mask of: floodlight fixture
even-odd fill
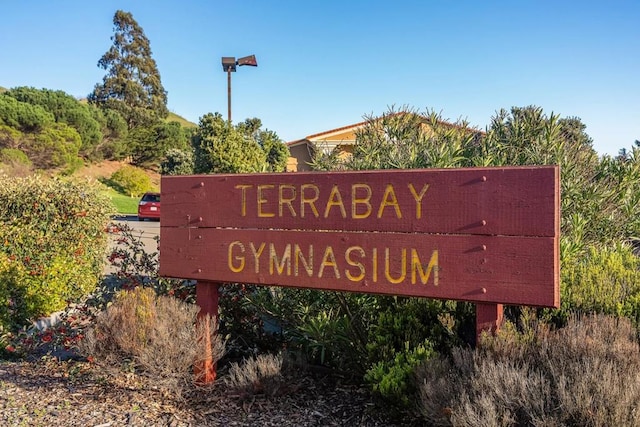
[[[235,72],[236,70],[236,62],[235,57],[222,57],[222,63],[223,71],[228,72]]]
[[[231,72],[236,72],[237,66],[250,66],[257,67],[257,61],[255,55],[251,55],[249,56],[241,57],[237,61],[235,57],[222,57],[222,63],[223,71],[227,72],[228,94],[228,122],[231,123]]]

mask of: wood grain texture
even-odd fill
[[[160,253],[160,275],[218,282],[234,282],[460,300],[486,304],[504,304],[559,307],[559,250],[560,216],[559,168],[555,166],[410,170],[279,174],[249,174],[163,177]]]
[[[389,233],[325,232],[280,230],[255,230],[200,228],[178,228],[161,226],[160,275],[209,281],[232,282],[383,294],[413,296],[481,302],[556,307],[559,303],[559,293],[556,278],[558,273],[553,254],[556,250],[556,239],[549,237],[540,238],[505,236],[479,236],[429,235],[413,233]]]
[[[481,168],[312,173],[248,174],[162,177],[162,225],[168,227],[212,227],[219,228],[377,231],[488,235],[534,236],[552,237],[559,235],[559,168],[554,166],[535,167]]]
[[[504,319],[504,308],[502,304],[492,304],[476,303],[476,345],[481,344],[482,333],[485,332],[492,335],[499,329]]]

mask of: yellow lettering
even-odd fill
[[[269,271],[272,276],[274,273],[274,267],[278,274],[282,275],[286,266],[287,275],[291,275],[291,245],[287,244],[281,259],[279,260],[274,244],[270,242],[269,249]]]
[[[325,267],[333,267],[334,273],[335,278],[339,279],[340,275],[334,253],[332,247],[327,246],[320,266],[318,274],[318,278],[322,278]]]
[[[244,255],[239,255],[233,256],[233,248],[237,246],[242,254],[245,252],[244,245],[239,241],[234,241],[229,244],[228,253],[228,266],[231,271],[235,273],[238,273],[243,271],[245,264],[245,259]],[[239,261],[239,265],[234,265],[234,261]]]
[[[429,187],[429,184],[425,184],[422,189],[419,195],[417,193],[412,183],[408,184],[408,185],[416,203],[416,219],[421,219],[422,213],[422,203],[421,203],[424,196]]]
[[[405,248],[401,248],[401,274],[398,279],[391,276],[390,259],[390,252],[389,248],[385,248],[385,276],[388,281],[393,284],[398,284],[404,281],[406,274],[406,270],[407,252]]]
[[[360,262],[352,260],[351,257],[352,252],[356,252],[359,257],[364,258],[365,256],[365,252],[363,248],[359,246],[353,246],[348,248],[345,252],[345,259],[348,265],[359,268],[360,274],[357,276],[353,276],[349,270],[345,270],[345,275],[350,281],[357,282],[363,280],[365,276],[365,270],[364,265]]]
[[[372,195],[372,191],[370,186],[366,184],[352,184],[352,218],[359,219],[367,218],[371,215],[372,207],[370,201]],[[364,189],[366,194],[363,198],[358,197],[357,194],[359,189]],[[363,213],[358,213],[357,205],[364,205],[365,209]]]
[[[261,244],[257,250],[256,249],[253,242],[250,242],[250,245],[252,253],[254,257],[255,273],[259,275],[259,259],[264,249],[266,244],[264,242],[262,243]]]
[[[393,284],[400,284],[408,280],[409,268],[411,285],[419,284],[426,285],[432,280],[434,286],[439,286],[439,253],[437,249],[432,251],[428,263],[424,263],[417,248],[402,248],[394,249],[386,247],[384,251],[384,276],[387,282]],[[344,253],[344,261],[347,267],[341,272],[332,246],[326,246],[317,273],[317,278],[324,278],[327,268],[331,269],[335,278],[340,279],[342,274],[351,282],[360,282],[371,278],[374,284],[378,282],[378,248],[371,248],[370,254],[361,246],[348,246]],[[268,243],[268,267],[270,275],[291,276],[293,266],[293,276],[298,277],[306,272],[308,277],[314,277],[314,248],[312,244],[308,245],[306,252],[296,243],[283,244],[281,251],[275,243]],[[235,273],[242,273],[248,265],[246,244],[236,239],[228,244],[227,263],[229,270]],[[267,242],[248,242],[249,250],[253,259],[256,274],[260,274],[260,260],[267,246]],[[371,264],[366,263],[372,267],[371,274],[365,264],[365,259],[371,256]],[[399,256],[392,256],[391,250],[400,251]]]
[[[246,184],[242,184],[240,185],[236,185],[235,188],[241,190],[241,216],[244,217],[246,216],[246,190],[253,187],[253,185]]]
[[[263,207],[261,206],[269,201],[264,198],[264,194],[263,191],[274,188],[274,185],[268,184],[263,185],[257,185],[257,199],[258,217],[274,217],[276,213],[270,212],[263,212]]]
[[[292,217],[296,217],[296,212],[292,204],[296,197],[296,188],[292,185],[288,185],[284,184],[279,186],[279,217],[283,217],[283,206],[287,206]],[[287,198],[285,198],[284,191],[285,189],[290,191],[290,196]]]
[[[393,188],[392,184],[387,184],[386,186],[384,195],[378,211],[377,218],[382,218],[384,211],[387,206],[393,206],[395,210],[396,217],[401,220],[402,216],[400,208],[398,203],[394,188]]]
[[[411,253],[411,283],[416,285],[416,273],[419,273],[421,284],[427,284],[432,270],[433,272],[434,286],[438,286],[439,277],[438,276],[439,267],[438,260],[438,250],[433,251],[429,262],[427,267],[427,271],[425,272],[418,254],[416,250],[412,248]]]
[[[310,207],[315,217],[318,218],[319,216],[318,210],[316,208],[315,203],[319,197],[319,189],[316,185],[312,184],[302,184],[300,190],[301,193],[300,198],[300,209],[301,217],[304,218],[305,216],[305,206],[307,203]],[[312,189],[314,194],[311,198],[307,197],[305,190]]]
[[[331,208],[334,206],[339,206],[342,218],[346,218],[346,212],[339,189],[338,185],[334,185],[329,196],[326,206],[324,214],[324,218],[328,218]]]
[[[299,274],[299,262],[302,264],[308,276],[311,277],[313,276],[313,246],[309,244],[308,258],[305,260],[304,255],[298,244],[294,244],[294,275],[297,277]]]
[[[373,282],[376,283],[378,278],[378,265],[377,248],[373,248],[372,253],[372,266],[373,278]]]

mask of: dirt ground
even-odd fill
[[[350,426],[385,427],[420,425],[413,420],[393,421],[386,418],[385,412],[366,389],[323,375],[305,375],[293,377],[278,396],[257,395],[242,396],[226,388],[221,382],[207,389],[195,389],[178,398],[163,391],[148,380],[143,380],[130,373],[115,375],[102,371],[99,366],[87,362],[77,361],[59,362],[50,358],[32,362],[20,361],[14,362],[0,361],[0,426],[64,426],[68,427],[163,426],[176,427],[221,426]]]

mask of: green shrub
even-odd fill
[[[176,149],[169,149],[165,155],[165,159],[161,162],[160,169],[160,173],[163,175],[186,175],[193,174],[194,170],[194,159],[192,151],[187,151]]]
[[[640,259],[635,255],[631,246],[626,244],[618,244],[613,246],[602,246],[588,248],[587,253],[579,258],[563,264],[561,271],[561,311],[555,315],[562,315],[565,319],[571,312],[582,313],[598,313],[619,316],[623,315],[633,319],[638,319],[640,315],[637,302],[640,301]]]
[[[0,305],[6,305],[11,310],[3,312],[0,324],[5,328],[17,327],[39,316],[48,315],[64,307],[67,302],[89,294],[97,285],[103,269],[107,235],[104,230],[112,209],[110,202],[93,184],[32,176],[25,178],[0,177],[0,270]]]
[[[264,171],[266,166],[266,154],[255,139],[250,138],[237,127],[232,126],[218,113],[213,114],[209,113],[200,118],[199,126],[192,139],[195,159],[195,173],[251,173]]]
[[[31,166],[32,163],[26,154],[22,151],[18,149],[4,148],[0,150],[0,163],[13,164],[17,164],[27,166]]]
[[[113,140],[106,140],[96,148],[96,152],[94,153],[96,157],[104,159],[122,161],[128,156],[129,148],[124,140],[115,139]]]
[[[71,176],[77,171],[84,166],[84,162],[82,158],[77,156],[69,156],[64,167],[60,170],[59,174],[62,176]]]
[[[112,174],[111,181],[118,186],[119,186],[123,193],[128,194],[132,197],[137,197],[147,191],[151,190],[152,186],[149,176],[141,169],[136,167],[127,165],[122,167]]]
[[[330,309],[304,315],[300,319],[295,332],[293,332],[294,342],[304,350],[307,360],[316,365],[331,366],[339,368],[344,366],[346,361],[344,355],[350,353],[347,349],[351,349],[351,343],[349,339],[349,331],[350,327],[348,317],[339,311]]]
[[[429,359],[435,356],[432,346],[426,339],[423,344],[397,352],[391,361],[380,361],[374,364],[368,371],[365,376],[365,380],[372,385],[373,390],[378,393],[388,402],[394,405],[399,409],[408,409],[412,407],[417,387],[415,379],[415,372],[416,368]]]
[[[4,253],[0,253],[0,331],[13,329],[15,319],[23,320],[29,318],[28,309],[25,303],[25,298],[27,290],[27,284],[25,280],[24,268],[22,264],[16,261],[15,256],[9,256]],[[1,341],[0,344],[5,344]]]
[[[446,353],[455,345],[459,345],[463,342],[459,337],[472,330],[474,325],[473,306],[469,304],[419,298],[393,297],[383,297],[377,296],[375,310],[372,314],[372,321],[369,327],[370,331],[367,346],[370,363],[392,359],[396,353],[421,345],[427,337],[436,351]]]
[[[188,145],[188,132],[185,132],[179,123],[175,122],[161,122],[149,127],[138,127],[131,130],[128,135],[127,140],[127,145],[131,151],[132,163],[139,166],[155,164],[159,163],[166,154],[168,150],[173,149],[185,150]]]
[[[28,103],[19,101],[9,96],[6,93],[0,94],[0,124],[4,124],[25,132],[33,132],[41,130],[55,123],[55,119],[53,115],[42,107],[37,105],[32,105]]]
[[[0,146],[8,148],[13,148],[18,147],[23,136],[22,132],[14,128],[3,123],[2,119],[0,119]]]
[[[12,97],[19,101],[44,108],[54,116],[56,122],[60,123],[64,123],[75,129],[78,133],[82,142],[81,152],[85,153],[90,151],[102,140],[102,135],[99,122],[93,116],[91,109],[96,107],[83,104],[72,96],[60,90],[38,89],[31,87],[18,87],[10,89],[4,95]]]
[[[63,167],[72,162],[77,158],[81,143],[80,137],[76,130],[69,126],[63,123],[56,123],[38,132],[30,135],[24,138],[23,150],[24,150],[37,168],[46,169]]]

